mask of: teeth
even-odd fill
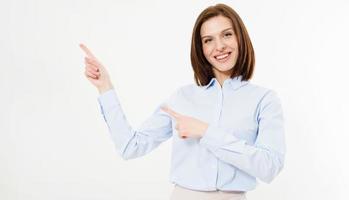
[[[224,59],[225,58],[230,54],[226,53],[228,54],[219,55],[221,56],[216,56],[216,59]]]

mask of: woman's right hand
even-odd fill
[[[80,44],[80,48],[86,53],[85,62],[85,75],[90,82],[97,88],[100,94],[101,94],[106,91],[112,89],[113,87],[112,83],[111,83],[109,75],[106,69],[98,60],[92,53],[84,44]]]

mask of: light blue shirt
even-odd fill
[[[284,122],[281,104],[279,99],[274,91],[252,84],[247,81],[241,81],[241,76],[225,80],[222,87],[214,77],[207,86],[198,86],[194,84],[185,85],[178,89],[156,108],[152,114],[138,129],[134,129],[129,125],[121,106],[115,90],[110,90],[102,94],[98,98],[103,116],[109,129],[112,138],[117,150],[125,160],[142,156],[150,152],[163,142],[172,137],[173,144],[171,165],[170,182],[192,190],[211,191],[219,190],[226,191],[249,191],[254,189],[257,184],[256,178],[264,182],[269,183],[277,176],[283,167],[286,149],[284,131]],[[177,133],[175,121],[170,115],[160,109],[164,104],[178,113],[193,117],[209,124],[208,128],[201,139],[188,138],[182,139]]]

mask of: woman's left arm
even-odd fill
[[[235,166],[241,170],[253,176],[258,178],[264,182],[269,183],[277,176],[283,167],[286,150],[283,113],[280,101],[276,94],[273,92],[268,92],[261,101],[259,106],[258,121],[258,129],[256,141],[252,145],[234,136],[234,129],[233,132],[226,130],[222,127],[210,124],[203,135],[200,140],[200,144],[204,146],[209,150],[217,157],[221,160]]]

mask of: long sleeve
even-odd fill
[[[261,100],[257,109],[257,116],[258,128],[257,137],[254,144],[249,144],[245,141],[234,136],[234,130],[229,130],[214,124],[210,124],[204,135],[200,140],[200,144],[204,146],[214,154],[219,159],[234,166],[251,175],[258,178],[264,182],[269,183],[277,176],[283,167],[286,150],[284,131],[284,122],[281,104],[277,95],[273,92],[268,92]]]
[[[129,124],[125,116],[116,93],[114,90],[110,90],[98,96],[98,101],[100,105],[102,114],[107,125],[113,141],[115,145],[116,149],[123,159],[129,159],[139,157],[144,155],[150,152],[158,146],[162,142],[166,140],[172,136],[172,128],[171,119],[159,108],[162,104],[156,108],[156,109],[153,113],[138,129],[134,130]]]

